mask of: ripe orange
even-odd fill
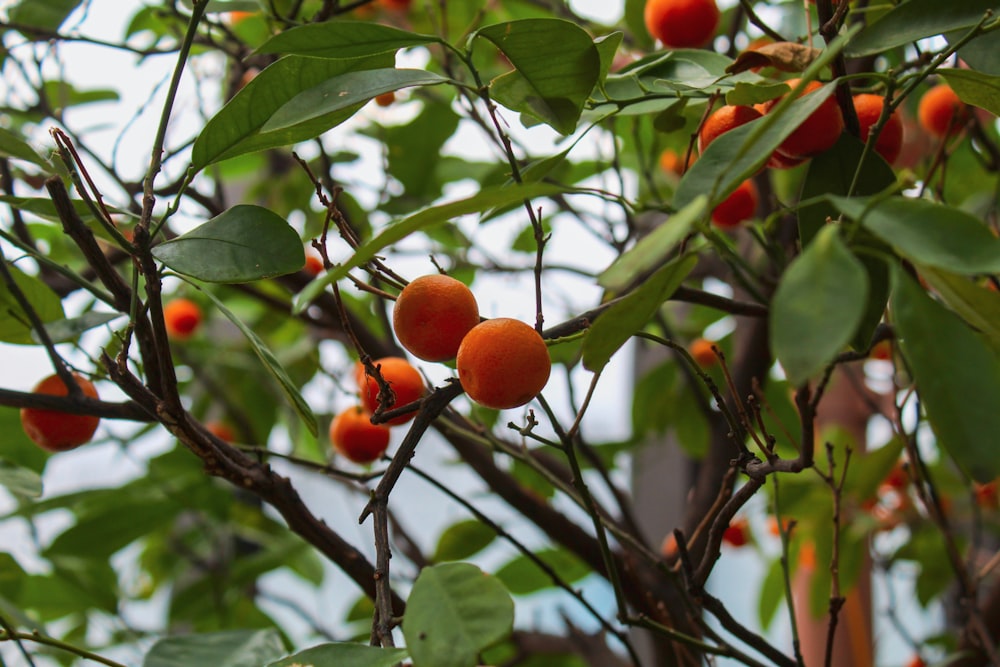
[[[744,546],[750,542],[750,529],[748,521],[745,517],[735,517],[724,531],[722,537],[723,543],[737,548]]]
[[[871,349],[869,356],[872,359],[883,361],[888,361],[892,359],[892,348],[890,340],[882,340],[875,344]]]
[[[711,215],[712,223],[721,228],[732,228],[738,226],[741,222],[751,219],[756,212],[759,200],[758,188],[752,179],[747,179],[742,183],[724,200],[716,206]]]
[[[702,368],[709,368],[719,361],[712,349],[713,342],[703,338],[698,338],[691,342],[688,350],[695,362]]]
[[[960,99],[947,83],[941,83],[928,90],[921,98],[918,105],[918,122],[924,130],[936,137],[941,137],[958,132],[969,113],[969,109]]]
[[[394,103],[395,99],[395,93],[392,91],[377,95],[374,99],[376,104],[381,107],[389,107]]]
[[[357,463],[371,463],[380,457],[387,449],[390,438],[389,426],[371,423],[369,412],[359,405],[351,407],[335,416],[331,423],[329,433],[330,440],[335,450],[350,461]]]
[[[545,342],[535,329],[520,321],[508,318],[498,318],[485,321],[472,329],[463,339],[457,355],[457,372],[463,387],[471,399],[488,408],[501,409],[518,407],[531,401],[546,385],[551,369],[551,362]]]
[[[412,0],[377,0],[377,4],[379,4],[385,8],[393,11],[397,11],[401,12],[408,11],[412,3]]]
[[[220,439],[226,442],[234,442],[236,438],[236,434],[230,426],[224,422],[218,421],[212,421],[205,423],[205,429]]]
[[[324,271],[324,267],[322,259],[315,254],[307,253],[303,270],[310,275],[316,276]]]
[[[23,429],[29,438],[43,449],[54,452],[71,450],[90,441],[98,426],[100,420],[97,416],[75,414],[35,408],[21,408],[20,418]],[[68,390],[61,378],[54,374],[45,378],[34,387],[31,393],[59,396],[68,396]],[[73,375],[85,396],[97,399],[98,394],[93,383],[78,374]]]
[[[898,111],[894,110],[888,119],[877,139],[874,148],[890,165],[894,163],[902,147],[903,127]],[[861,140],[867,142],[871,129],[879,119],[884,105],[884,99],[881,95],[869,94],[858,94],[853,97],[854,106],[859,122]]]
[[[751,106],[725,105],[710,114],[703,124],[698,133],[698,147],[699,153],[704,152],[708,145],[719,136],[739,126],[761,117],[761,112]]]
[[[644,11],[644,21],[648,32],[653,38],[658,40],[667,48],[692,48],[704,46],[715,33],[720,17],[720,13],[715,0],[647,0]]]
[[[777,150],[786,157],[795,158],[809,158],[828,150],[837,142],[844,126],[843,119],[835,97],[831,95],[783,141]],[[758,110],[765,114],[770,112],[783,98],[783,96],[763,103],[757,106]],[[808,94],[823,86],[819,81],[810,81],[803,94]],[[789,79],[784,83],[793,88],[799,83],[799,79]]]
[[[185,340],[191,337],[195,332],[202,320],[202,312],[200,306],[192,300],[181,297],[164,304],[163,311],[164,320],[168,336],[178,340]]]
[[[399,357],[385,357],[372,362],[379,368],[384,380],[390,384],[395,397],[393,408],[404,406],[421,398],[424,392],[423,380],[419,372],[406,359]],[[364,374],[364,366],[358,363],[359,372],[358,383],[360,389],[362,406],[370,412],[374,413],[379,405],[378,397],[379,387],[375,378]],[[416,413],[412,412],[394,418],[385,423],[391,425],[399,425],[411,420]]]
[[[475,297],[466,285],[451,277],[438,274],[431,274],[415,279],[403,289],[396,300],[393,312],[393,329],[401,345],[415,356],[426,361],[445,361],[455,357],[464,336],[480,322],[478,307]]]
[[[680,154],[673,149],[667,148],[660,154],[659,161],[659,165],[662,171],[669,174],[673,174],[677,176],[682,176],[689,167],[694,163],[695,158],[692,153],[686,168],[683,163],[687,150]]]

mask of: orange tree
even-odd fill
[[[818,664],[840,659],[838,639],[865,615],[853,601],[870,578],[917,572],[902,598],[871,612],[910,648],[887,662],[950,657],[952,664],[996,664],[1000,626],[995,477],[1000,473],[1000,274],[997,0],[815,1],[744,0],[725,3],[706,48],[667,48],[650,37],[643,0],[626,0],[609,26],[597,23],[557,0],[390,2],[319,0],[121,2],[24,0],[5,4],[0,157],[1,341],[45,351],[38,378],[56,373],[71,387],[65,396],[24,391],[36,378],[0,377],[0,483],[7,493],[0,546],[0,653],[17,664],[270,665],[693,665],[724,656],[743,665],[806,665],[805,625],[825,615]],[[519,317],[543,336],[554,368],[543,391],[513,411],[486,410],[465,397],[452,362],[413,362],[428,383],[420,399],[400,405],[374,359],[405,356],[392,331],[392,302],[409,280],[438,271],[472,286],[483,318]],[[642,529],[627,486],[631,457],[663,433],[695,466],[676,527],[657,535]],[[327,435],[331,416],[358,403],[358,360],[379,388],[373,422],[416,413],[396,427],[387,456],[362,467],[333,454]],[[94,440],[71,452],[47,453],[22,434],[19,408],[101,417]],[[759,613],[742,617],[712,591],[736,548],[760,547],[766,574],[740,594],[757,596]],[[613,402],[600,398],[639,344],[666,353]],[[860,434],[825,416],[835,385],[862,399]],[[757,108],[702,147],[696,141],[704,119],[723,104]],[[908,625],[906,607],[950,602],[955,614],[938,632]],[[751,210],[718,228],[711,213],[749,179]],[[491,358],[491,391],[547,374]],[[199,316],[177,337],[163,306],[188,298]],[[917,114],[923,93],[943,83],[955,92],[947,106]],[[126,28],[111,36],[88,18],[110,3]],[[123,86],[100,63],[114,55],[138,70]],[[862,128],[852,100],[856,93],[883,97],[876,119],[866,104]],[[719,363],[691,359],[689,344],[711,339]],[[78,491],[43,494],[43,483],[61,474]],[[95,382],[100,398],[84,395],[72,374]],[[869,417],[881,426],[868,449],[861,447]],[[162,77],[142,74],[151,61],[171,63]],[[902,124],[902,139],[878,142],[883,130]],[[866,388],[864,368],[881,372],[877,389]],[[627,425],[609,440],[599,425]],[[128,108],[121,91],[139,94],[140,104]]]

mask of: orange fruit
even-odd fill
[[[759,195],[757,187],[752,179],[747,179],[742,183],[725,199],[713,209],[711,217],[713,223],[720,228],[734,228],[744,221],[753,218],[759,202]]]
[[[455,357],[464,336],[480,322],[477,302],[470,289],[460,281],[445,275],[431,274],[415,279],[403,289],[396,300],[393,312],[393,329],[401,345],[413,355],[426,361],[445,361]]]
[[[459,379],[470,398],[487,408],[502,409],[518,407],[531,401],[546,385],[551,369],[551,362],[545,342],[537,331],[521,321],[508,318],[497,318],[482,322],[471,330],[462,341],[456,360]]]
[[[183,297],[174,299],[164,305],[163,314],[167,333],[169,337],[179,340],[186,340],[192,336],[202,321],[202,312],[200,306],[192,300]]]
[[[644,10],[644,20],[647,31],[653,38],[658,40],[667,48],[692,48],[704,46],[712,37],[719,23],[720,13],[715,0],[647,0]]]
[[[691,342],[688,350],[695,362],[702,368],[709,368],[719,361],[712,349],[713,342],[703,338],[698,338]]]
[[[941,83],[928,90],[921,98],[918,105],[918,122],[923,129],[935,137],[943,137],[950,133],[954,134],[960,129],[969,112],[968,108],[947,83]]]
[[[353,462],[365,464],[377,460],[387,449],[390,438],[389,426],[371,423],[369,412],[359,405],[350,408],[336,415],[331,423],[329,433],[330,440],[336,452]]]
[[[869,356],[872,359],[883,361],[888,361],[892,359],[892,348],[890,340],[882,340],[875,344],[871,349]]]
[[[219,421],[211,421],[206,423],[205,424],[205,428],[216,437],[226,442],[234,442],[236,438],[236,435],[232,428],[226,423]]]
[[[376,0],[378,4],[387,9],[394,11],[403,12],[408,11],[412,3],[412,0]]]
[[[673,149],[667,148],[660,154],[659,161],[659,165],[662,171],[669,174],[673,174],[681,177],[694,161],[694,155],[692,154],[686,168],[683,163],[687,150],[680,154]]]
[[[389,383],[395,396],[394,408],[406,405],[420,399],[424,393],[424,385],[420,372],[405,359],[400,357],[386,357],[373,361],[374,365],[378,367],[384,380]],[[363,407],[374,414],[379,405],[378,397],[379,387],[375,378],[365,374],[364,366],[358,363],[358,382]],[[411,420],[416,413],[412,412],[393,418],[385,423],[391,425],[399,425]]]
[[[36,408],[22,408],[19,413],[22,427],[29,438],[43,449],[54,452],[71,450],[90,441],[98,426],[100,418],[95,416],[75,414]],[[69,392],[61,378],[54,374],[45,378],[34,387],[31,393],[57,396],[67,396]],[[95,399],[99,398],[94,384],[78,374],[73,374],[85,396]]]
[[[725,105],[710,114],[701,127],[698,134],[698,147],[699,153],[703,152],[711,142],[724,133],[739,126],[761,117],[761,112],[751,106]]]
[[[316,276],[324,271],[324,267],[322,259],[316,255],[307,253],[303,270],[310,275]]]
[[[395,93],[392,91],[388,92],[377,95],[374,99],[376,104],[381,107],[389,107],[394,103],[395,99]]]
[[[884,126],[875,143],[874,148],[890,165],[894,163],[900,152],[903,138],[903,126],[898,111],[894,110]],[[869,94],[858,94],[853,97],[853,103],[859,122],[861,140],[867,142],[871,129],[876,123],[880,117],[884,106],[884,99],[881,95]]]
[[[734,517],[730,524],[726,528],[723,533],[722,539],[723,543],[737,548],[744,546],[750,542],[750,529],[748,521],[745,517]]]
[[[777,150],[786,157],[795,158],[806,158],[815,156],[829,149],[837,142],[844,126],[843,119],[835,97],[831,95],[783,141]],[[785,96],[781,96],[758,105],[758,110],[765,114],[770,112]],[[822,87],[819,81],[810,81],[803,94],[808,94]],[[793,88],[799,83],[799,79],[790,79],[784,83]]]

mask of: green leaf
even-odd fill
[[[346,60],[335,60],[294,56],[286,56],[264,69],[230,100],[206,125],[195,141],[192,151],[192,165],[196,171],[221,160],[257,151],[289,145],[316,137],[348,119],[360,106],[337,110],[299,125],[272,132],[262,131],[273,114],[302,92],[345,73],[393,66],[394,54],[388,53],[365,58]]]
[[[212,665],[216,667],[259,667],[281,657],[285,652],[279,631],[272,629],[254,631],[242,630],[164,638],[157,641],[143,659],[142,667],[193,667],[201,665]]]
[[[7,195],[0,195],[0,202],[7,204],[16,209],[33,214],[45,220],[57,223],[61,222],[51,198],[43,198],[16,197]],[[76,212],[86,224],[91,225],[97,224],[96,218],[85,202],[75,198],[72,202]],[[108,208],[113,213],[123,213],[117,209]]]
[[[950,308],[981,334],[992,347],[995,352],[1000,353],[1000,293],[976,285],[966,277],[919,264],[916,264],[918,272]]]
[[[785,597],[785,570],[780,557],[772,561],[761,586],[761,590],[758,596],[758,617],[760,625],[765,630],[769,628]]]
[[[40,28],[44,30],[53,32],[58,30],[67,17],[81,4],[80,0],[22,0],[9,9],[8,18],[11,23]],[[49,36],[37,36],[38,40],[47,40]],[[32,37],[30,32],[25,36]]]
[[[23,272],[13,265],[8,263],[7,268],[17,286],[43,324],[65,318],[60,298],[44,282]],[[5,281],[0,279],[0,342],[24,345],[36,345],[28,317]]]
[[[58,536],[45,550],[46,557],[61,555],[86,557],[106,560],[119,550],[175,519],[180,509],[176,503],[163,497],[151,497],[147,494],[123,494],[119,502],[102,506],[97,511],[77,512],[77,522]],[[143,517],[141,522],[133,519],[137,516]]]
[[[363,103],[381,94],[407,87],[433,85],[450,81],[445,77],[425,70],[383,68],[346,73],[329,79],[296,95],[281,107],[277,109],[261,128],[261,133],[277,133],[308,124]]]
[[[268,663],[265,667],[392,667],[408,656],[407,649],[382,648],[359,644],[339,643],[331,643],[313,647],[274,662]]]
[[[484,649],[507,637],[513,631],[514,605],[510,595],[498,579],[467,563],[447,563],[423,569],[413,585],[402,624],[402,630],[415,667],[473,667],[478,664],[477,656]]]
[[[40,155],[25,141],[21,137],[7,129],[0,127],[0,155],[7,157],[28,161],[50,172],[54,168],[49,161]]]
[[[361,265],[375,257],[382,250],[411,234],[448,221],[458,216],[477,213],[506,204],[565,191],[562,187],[550,184],[538,183],[485,189],[472,196],[421,210],[389,226],[374,238],[357,249],[350,259],[310,283],[297,294],[293,312],[302,312],[327,286],[346,276],[351,269]]]
[[[314,437],[318,435],[318,422],[310,407],[277,359],[260,337],[237,317],[211,292],[203,292],[232,323],[237,326],[250,343],[253,350],[269,374],[276,380],[289,403]]]
[[[0,433],[4,433],[0,440],[0,458],[12,464],[31,470],[40,475],[44,469],[50,455],[30,440],[24,432],[20,420],[20,411],[14,408],[6,407],[0,407]]]
[[[56,343],[74,341],[84,332],[97,327],[124,316],[122,313],[95,311],[88,311],[83,313],[78,317],[55,321],[50,323],[46,323],[45,328],[51,340]],[[31,336],[36,343],[40,343],[36,332],[32,331]]]
[[[225,283],[243,283],[292,273],[301,269],[305,261],[303,245],[296,231],[280,216],[265,208],[251,205],[237,205],[187,233],[152,248],[153,256],[177,272],[203,281]]]
[[[938,71],[963,102],[985,109],[996,115],[1000,115],[1000,76],[991,76],[974,70],[960,69],[942,69]]]
[[[106,89],[80,90],[62,80],[45,81],[43,89],[48,103],[53,109],[62,110],[69,107],[108,101],[119,101],[119,96],[116,90]]]
[[[491,94],[495,100],[511,109],[534,116],[564,135],[574,132],[585,102],[599,79],[601,68],[600,55],[591,38],[582,28],[571,22],[552,18],[540,18],[514,21],[487,26],[473,35],[489,40],[501,50],[516,69],[493,80],[490,85]]]
[[[261,54],[290,54],[331,59],[351,59],[399,51],[399,49],[440,42],[440,38],[432,35],[417,34],[389,26],[366,21],[327,21],[297,26],[273,36],[255,51]]]
[[[589,329],[583,345],[583,366],[593,372],[600,372],[619,348],[635,333],[645,326],[663,303],[671,295],[697,264],[697,255],[690,254],[676,258],[658,270],[634,290],[622,298],[599,317]]]
[[[667,260],[676,249],[676,245],[689,233],[695,222],[704,216],[707,202],[707,197],[699,196],[644,237],[633,247],[618,258],[598,276],[598,283],[613,293],[618,293],[639,277]]]
[[[943,3],[938,0],[911,0],[897,6],[880,20],[869,25],[852,39],[845,50],[848,57],[859,57],[883,52],[925,38],[960,29],[969,29],[978,23],[987,11],[1000,12],[1000,0],[963,0],[959,2]]]
[[[516,557],[504,565],[496,572],[496,576],[513,595],[528,595],[547,588],[553,588],[555,584],[550,576],[543,571],[533,560],[522,554]],[[591,569],[577,557],[563,549],[545,549],[536,552],[534,555],[556,572],[561,579],[567,583],[572,583],[581,579],[591,573]]]
[[[42,495],[42,480],[40,475],[34,471],[17,465],[0,458],[0,487],[4,487],[11,493],[17,496],[32,498],[36,498]]]
[[[441,195],[441,185],[437,168],[442,156],[444,144],[453,136],[459,125],[460,118],[448,103],[426,101],[420,113],[410,122],[380,130],[387,150],[388,172],[403,185],[406,201],[428,202]],[[462,177],[468,177],[468,170],[464,169]],[[409,206],[406,210],[411,211],[416,206]]]
[[[832,361],[851,339],[863,316],[868,295],[868,284],[864,267],[853,255],[840,238],[838,225],[829,225],[819,232],[813,242],[789,266],[782,276],[773,298],[769,322],[772,350],[792,385],[800,385]]]
[[[923,407],[940,444],[961,467],[977,481],[985,483],[1000,475],[1000,452],[986,434],[1000,432],[1000,412],[995,407],[1000,404],[1000,358],[961,320],[927,295],[914,280],[895,267],[890,311],[899,335],[903,354],[911,370]]]
[[[868,200],[833,197],[834,205],[845,214],[856,220],[911,261],[963,275],[972,275],[988,273],[1000,273],[1000,240],[992,235],[984,224],[973,215],[952,207],[920,199],[893,197],[872,203]]]
[[[456,523],[450,526],[441,534],[434,554],[431,560],[437,562],[463,560],[481,551],[495,540],[496,532],[484,523],[476,520],[469,520]]]

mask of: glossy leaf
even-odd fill
[[[408,650],[401,649],[373,647],[361,644],[339,643],[332,643],[316,646],[299,652],[277,661],[269,663],[265,667],[392,667],[408,656]]]
[[[1000,76],[992,76],[972,70],[960,69],[942,69],[938,71],[963,102],[985,109],[996,115],[1000,115]]]
[[[528,595],[555,586],[554,580],[532,560],[522,554],[516,557],[504,565],[496,572],[496,576],[513,595]],[[591,573],[591,569],[577,557],[563,549],[543,549],[535,552],[535,556],[555,571],[560,579],[568,583],[576,582]]]
[[[864,268],[840,238],[839,226],[829,225],[822,230],[800,256],[793,261],[784,273],[774,294],[769,321],[772,351],[782,366],[791,384],[800,385],[829,364],[851,339],[863,316],[868,293],[868,285]]]
[[[0,458],[0,487],[6,488],[13,495],[22,497],[33,498],[41,496],[42,492],[42,480],[39,474],[32,470],[19,466]]]
[[[922,39],[954,30],[971,28],[979,22],[987,11],[1000,12],[1000,0],[964,0],[960,2],[942,3],[937,0],[911,0],[897,6],[882,18],[862,30],[847,46],[846,53],[849,57],[872,55]]]
[[[253,631],[243,630],[162,638],[154,644],[144,658],[142,667],[188,667],[213,665],[217,667],[260,667],[285,654],[280,634],[274,629]]]
[[[375,237],[357,249],[350,259],[328,271],[325,275],[313,281],[298,293],[293,310],[300,313],[327,286],[345,277],[350,270],[367,262],[384,249],[411,234],[446,222],[458,216],[482,212],[497,206],[562,192],[564,188],[552,184],[536,183],[518,186],[484,189],[469,197],[428,208],[417,212],[387,227]]]
[[[13,132],[5,128],[0,127],[0,156],[18,159],[27,161],[41,167],[46,170],[52,170],[52,165],[45,158],[40,155],[25,141],[19,136]]]
[[[23,272],[11,263],[6,267],[20,291],[43,324],[65,318],[60,297],[40,280]],[[29,319],[12,291],[4,280],[0,280],[0,342],[24,345],[36,345]]]
[[[478,31],[475,36],[489,40],[501,50],[516,69],[491,81],[490,91],[495,100],[511,109],[533,115],[562,134],[569,134],[574,131],[581,114],[583,106],[597,82],[601,69],[601,57],[590,36],[576,24],[559,19],[544,18],[519,20],[488,26]]]
[[[278,360],[259,336],[226,307],[220,299],[210,292],[203,292],[226,317],[240,330],[247,339],[256,355],[268,373],[279,385],[288,402],[314,437],[318,435],[318,422],[311,409]]]
[[[685,255],[674,260],[659,269],[633,291],[623,297],[598,318],[590,328],[583,344],[583,366],[593,372],[600,372],[615,354],[633,335],[647,324],[659,308],[671,295],[697,264],[697,256]]]
[[[1000,293],[978,286],[966,277],[957,275],[949,272],[917,264],[918,272],[949,307],[982,335],[995,352],[1000,353]]]
[[[479,552],[493,542],[497,536],[496,532],[485,524],[477,520],[468,520],[452,524],[440,535],[434,554],[431,559],[434,562],[463,560]]]
[[[399,49],[440,42],[438,37],[413,33],[386,25],[365,21],[328,21],[321,23],[313,23],[297,26],[274,35],[256,50],[259,54],[290,54],[331,59],[352,59],[391,52],[395,53]]]
[[[221,160],[261,150],[289,145],[316,137],[349,118],[360,106],[339,109],[301,124],[269,132],[263,129],[273,114],[302,92],[345,73],[389,67],[395,62],[392,53],[345,61],[295,56],[286,56],[264,69],[230,100],[206,125],[195,141],[192,151],[192,165],[196,171]]]
[[[512,631],[514,616],[514,605],[510,595],[498,579],[467,563],[448,563],[423,569],[413,585],[402,624],[403,633],[415,667],[473,667],[478,664],[477,656],[484,649],[507,637]]]
[[[286,220],[265,208],[251,205],[237,205],[187,233],[154,247],[152,251],[154,257],[176,272],[207,282],[241,283],[288,274],[300,270],[305,262],[303,245],[296,231],[290,227]]]
[[[836,198],[832,200],[839,210],[856,220],[860,220],[865,227],[893,247],[909,260],[962,275],[973,275],[987,273],[1000,273],[1000,239],[993,236],[982,222],[972,215],[956,208],[920,199],[893,197],[872,203],[867,200]]]
[[[903,355],[912,374],[924,409],[941,446],[970,475],[979,482],[988,482],[1000,475],[1000,453],[990,438],[982,434],[1000,432],[1000,412],[995,407],[1000,404],[1000,357],[960,319],[926,294],[916,281],[896,268],[893,277],[891,312],[900,340]]]

